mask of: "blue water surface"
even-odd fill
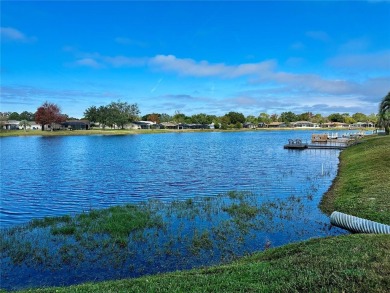
[[[314,150],[294,151],[282,149],[290,138],[299,138],[305,141],[310,141],[312,131],[255,131],[251,132],[173,133],[149,135],[105,136],[9,137],[1,138],[1,198],[0,221],[2,228],[24,223],[34,218],[78,213],[92,209],[101,208],[124,203],[134,203],[150,199],[158,199],[166,201],[189,198],[197,196],[212,196],[232,190],[242,190],[255,192],[271,198],[281,198],[293,195],[305,195],[313,190],[313,182],[307,179],[311,177],[318,177],[313,195],[317,200],[310,202],[317,213],[321,214],[316,207],[320,198],[330,185],[337,171],[339,150]]]

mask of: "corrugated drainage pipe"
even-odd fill
[[[357,217],[346,214],[340,212],[334,211],[330,217],[330,221],[332,225],[357,233],[363,233],[384,234],[390,234],[390,226],[376,222]]]

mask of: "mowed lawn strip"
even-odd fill
[[[361,144],[351,147],[341,152],[340,157],[339,173],[333,183],[332,187],[325,195],[321,203],[321,209],[329,214],[336,210],[340,212],[390,225],[390,136],[375,136],[364,139]]]

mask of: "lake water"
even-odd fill
[[[310,238],[342,234],[347,232],[336,228],[329,229],[329,218],[318,209],[318,204],[337,173],[339,150],[286,150],[282,147],[291,139],[301,138],[303,142],[310,141],[312,131],[255,131],[243,132],[168,133],[164,134],[116,136],[14,137],[1,138],[1,196],[0,221],[2,229],[0,263],[2,270],[1,289],[20,289],[35,286],[54,286],[132,277],[223,263],[243,255],[264,249],[267,242],[273,247]],[[148,207],[158,212],[164,221],[164,228],[156,227],[129,235],[129,243],[118,246],[108,235],[98,236],[85,233],[77,236],[55,235],[47,228],[11,230],[33,219],[68,214],[72,215],[95,209],[128,203],[144,203],[152,200]],[[249,207],[249,211],[256,211],[256,215],[235,214],[236,208]],[[251,193],[241,199],[227,195],[231,190]]]
[[[318,190],[314,196],[319,198],[329,186],[337,171],[338,157],[339,150],[317,150],[289,151],[282,148],[289,138],[299,138],[310,141],[312,131],[256,131],[258,132],[202,133],[176,133],[149,135],[109,136],[23,137],[13,137],[1,138],[1,200],[0,219],[1,227],[8,227],[17,224],[25,223],[34,218],[78,213],[87,210],[125,203],[132,203],[154,198],[168,201],[174,199],[182,199],[197,196],[211,196],[232,190],[245,190],[266,195],[269,198],[281,198],[292,195],[305,195],[312,186],[306,179],[326,173],[318,182]]]

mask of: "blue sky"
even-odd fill
[[[45,100],[59,104],[63,113],[80,118],[87,107],[105,105],[118,99],[132,103],[138,103],[142,115],[153,112],[173,114],[176,110],[188,115],[199,113],[222,115],[231,110],[257,116],[260,112],[275,113],[290,111],[301,113],[308,111],[325,115],[336,112],[345,113],[363,112],[369,114],[377,111],[379,101],[390,91],[390,1],[302,1],[200,2],[185,2],[81,1],[1,1],[1,96],[0,111],[35,111]]]

